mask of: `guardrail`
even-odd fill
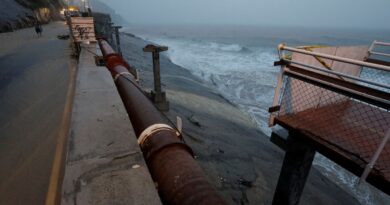
[[[125,62],[121,56],[114,51],[107,41],[100,39],[99,44],[106,62],[106,66],[111,73],[135,131],[138,141],[152,176],[157,185],[158,190],[164,203],[174,205],[211,204],[216,205],[221,204],[226,204],[209,182],[205,178],[201,168],[194,159],[191,148],[183,142],[181,133],[167,124],[166,120],[146,96],[138,84],[135,70]]]
[[[377,55],[381,56],[390,57],[390,54],[389,53],[377,52],[373,51],[374,49],[377,45],[381,46],[390,47],[390,43],[386,42],[374,41],[371,45],[368,51],[369,53],[370,54]]]

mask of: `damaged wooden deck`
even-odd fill
[[[390,113],[382,109],[373,107],[363,103],[351,100],[346,101],[318,108],[309,109],[289,115],[280,116],[275,119],[276,123],[286,128],[295,137],[305,141],[325,156],[339,164],[356,175],[360,176],[371,159],[382,140],[384,135],[385,129],[390,123]],[[367,181],[388,194],[390,193],[390,145],[388,142],[378,160],[367,179]],[[369,118],[359,115],[360,111],[368,114]],[[360,120],[355,118],[361,116]]]

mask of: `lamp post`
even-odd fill
[[[86,0],[82,0],[83,4],[83,11],[86,12]]]
[[[91,8],[90,2],[91,1],[87,0],[87,7],[90,8]]]

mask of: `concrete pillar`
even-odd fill
[[[111,22],[107,24],[109,24],[109,27],[105,27],[104,30],[104,34],[105,32],[104,36],[107,36],[108,39],[106,40],[108,41],[110,45],[115,46],[117,45],[115,44],[114,43],[114,39],[113,34],[114,36],[114,31],[113,26],[114,28],[114,24],[115,23]],[[116,48],[115,49],[116,51]]]
[[[122,55],[122,53],[120,43],[119,29],[123,27],[121,26],[113,26],[116,40],[115,39],[116,43],[117,52],[121,57]]]
[[[287,142],[287,148],[284,159],[278,182],[275,192],[272,204],[275,205],[296,205],[298,204],[306,182],[308,176],[310,171],[315,154],[315,149],[307,145],[303,142],[290,136],[289,135]]]
[[[154,91],[157,93],[161,93],[161,85],[160,70],[160,66],[159,53],[157,52],[153,52],[152,54],[153,60],[153,64],[154,82]]]
[[[157,46],[149,44],[143,48],[144,53],[145,52],[150,52],[152,53],[153,61],[154,84],[154,91],[151,92],[151,98],[156,107],[161,111],[168,111],[169,109],[169,103],[166,99],[166,93],[162,91],[161,86],[160,62],[159,53],[168,50],[168,47],[164,46]]]

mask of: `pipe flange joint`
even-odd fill
[[[113,77],[114,81],[115,83],[120,76],[128,75],[133,77],[133,75],[131,73],[127,72],[123,72],[115,74],[114,79]]]
[[[170,126],[166,124],[158,123],[159,124],[154,124],[148,127],[139,135],[138,139],[138,143],[142,148],[142,146],[147,139],[155,133],[161,131],[170,131],[176,133],[176,134],[179,138],[180,134],[177,130],[174,129]]]

